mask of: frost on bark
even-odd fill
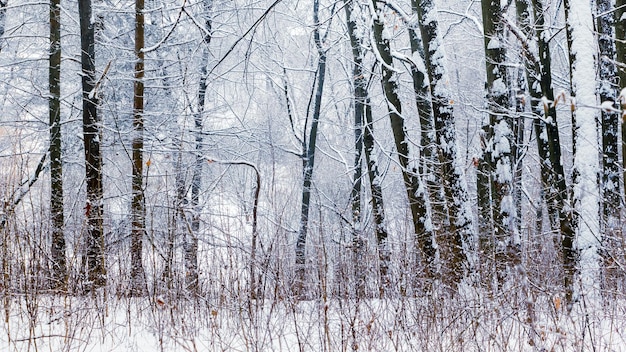
[[[615,7],[615,31],[616,61],[619,65],[617,67],[617,72],[619,79],[619,85],[620,91],[619,100],[621,115],[622,151],[622,164],[624,197],[626,197],[626,113],[626,84],[626,4],[626,0],[617,0]]]
[[[602,153],[602,175],[601,184],[602,208],[604,233],[609,234],[615,231],[619,223],[621,199],[620,186],[620,171],[618,147],[618,138],[619,112],[616,107],[618,93],[618,78],[615,62],[616,54],[614,36],[614,17],[612,13],[614,9],[612,0],[596,0],[598,17],[596,17],[597,39],[599,52],[597,65],[598,79],[598,92],[601,106],[605,107],[601,111]]]
[[[322,38],[320,32],[319,11],[319,0],[314,0],[313,11],[314,28],[313,33],[315,45],[318,53],[317,74],[317,85],[315,93],[311,125],[308,143],[304,143],[303,148],[303,183],[301,209],[300,229],[297,238],[295,252],[295,266],[296,272],[293,287],[293,294],[297,297],[306,298],[305,288],[306,264],[306,258],[305,254],[311,191],[312,180],[315,157],[316,142],[321,108],[321,104],[324,86],[326,63],[326,51],[323,47]]]
[[[61,61],[61,38],[60,15],[60,0],[52,0],[50,4],[50,41],[49,64],[49,116],[50,138],[49,152],[50,156],[50,188],[51,192],[50,205],[52,243],[51,248],[52,270],[51,287],[56,290],[65,290],[67,283],[66,257],[65,253],[66,247],[64,235],[63,175],[62,166],[61,124],[60,83]],[[4,27],[4,8],[0,14],[0,28]],[[0,29],[0,39],[4,30]]]
[[[85,285],[87,290],[93,289],[104,286],[106,282],[105,253],[105,244],[103,230],[103,198],[102,175],[102,158],[100,145],[101,131],[101,122],[97,112],[98,95],[95,89],[96,81],[94,39],[94,25],[92,21],[92,5],[91,0],[78,0],[80,24],[81,50],[83,125],[83,137],[85,158],[86,184],[86,196],[85,215],[87,219],[86,228],[87,245],[86,258],[88,281]]]
[[[455,123],[451,102],[450,93],[446,86],[446,76],[443,61],[443,50],[438,31],[438,24],[436,18],[436,10],[432,0],[418,0],[417,7],[420,30],[424,47],[424,59],[429,78],[433,112],[445,196],[449,211],[450,227],[448,234],[443,236],[441,243],[449,246],[450,253],[448,257],[448,271],[442,274],[450,285],[459,284],[470,267],[470,258],[469,253],[473,250],[476,234],[474,228],[464,172],[457,162],[457,153]]]
[[[365,244],[362,220],[361,199],[362,177],[363,141],[364,107],[366,96],[366,81],[362,67],[363,61],[363,52],[361,48],[361,42],[355,35],[357,25],[356,21],[352,16],[353,8],[355,3],[352,1],[347,1],[344,6],[346,16],[348,32],[353,55],[354,64],[353,68],[354,112],[354,165],[351,196],[352,210],[353,234],[354,270],[355,275],[356,293],[358,297],[365,297],[365,287],[366,275],[363,264],[365,259]]]
[[[361,206],[361,185],[363,156],[365,156],[367,174],[370,182],[370,188],[373,217],[378,248],[380,282],[379,287],[379,292],[381,296],[388,290],[390,281],[388,272],[390,258],[387,240],[388,235],[384,223],[384,205],[376,160],[372,155],[374,147],[373,124],[369,99],[367,89],[366,71],[363,66],[364,54],[362,39],[357,36],[357,23],[354,12],[355,8],[355,1],[348,1],[344,6],[353,57],[354,119],[355,137],[355,155],[352,197],[352,204],[354,231],[353,239],[354,255],[354,267],[357,296],[361,297],[365,296],[365,285],[366,273],[364,269],[365,253],[364,233]]]
[[[574,156],[572,182],[575,239],[563,238],[564,265],[566,277],[565,287],[566,291],[566,303],[570,310],[578,295],[586,296],[592,300],[597,294],[599,275],[599,261],[598,255],[600,231],[599,211],[600,197],[598,186],[599,149],[597,132],[596,83],[590,77],[595,77],[596,67],[594,56],[596,46],[593,30],[592,8],[587,0],[564,0],[570,60],[571,95],[575,105],[572,114]]]
[[[131,204],[132,218],[131,241],[131,266],[129,295],[134,296],[142,296],[147,292],[147,288],[144,269],[142,264],[143,238],[145,231],[145,202],[143,184],[143,156],[144,142],[143,138],[144,126],[144,59],[145,55],[143,51],[144,47],[144,0],[135,0],[135,73],[133,107],[133,128],[134,132],[132,144],[132,200]]]
[[[512,194],[512,172],[511,153],[512,137],[511,108],[509,88],[510,84],[507,69],[507,58],[504,33],[503,12],[500,0],[487,0],[482,2],[482,11],[486,68],[487,108],[489,112],[489,119],[483,127],[483,161],[480,163],[487,166],[482,171],[488,173],[486,179],[478,178],[483,182],[488,180],[490,192],[489,202],[485,202],[486,195],[482,194],[482,200],[478,206],[483,210],[489,209],[492,211],[481,211],[480,223],[493,222],[493,227],[484,224],[480,227],[490,228],[493,232],[481,232],[479,236],[482,257],[489,265],[489,271],[494,270],[500,282],[506,274],[507,251],[514,246],[513,239],[513,216],[514,208]]]
[[[513,177],[512,185],[513,189],[512,193],[514,206],[513,221],[513,243],[515,246],[513,261],[519,261],[520,257],[522,224],[522,197],[523,185],[522,181],[525,138],[525,121],[522,115],[526,110],[526,97],[525,99],[526,87],[525,70],[521,65],[516,71],[516,83],[515,88],[516,92],[515,101],[516,117],[513,121],[513,138],[514,142],[511,149],[511,154]]]
[[[383,3],[377,0],[373,0],[374,18],[373,31],[377,55],[382,62],[382,88],[387,101],[388,110],[396,149],[405,187],[407,194],[411,211],[416,241],[423,257],[423,267],[425,279],[432,280],[435,273],[435,262],[436,252],[430,214],[428,194],[419,174],[419,166],[416,162],[415,155],[410,154],[408,139],[405,128],[401,102],[398,93],[397,73],[394,68],[389,39],[384,36],[384,8]]]
[[[409,39],[412,56],[410,63],[410,67],[413,85],[420,124],[420,165],[419,172],[427,188],[432,211],[432,220],[435,233],[438,231],[445,232],[449,226],[448,221],[448,213],[442,186],[440,182],[440,170],[438,166],[437,146],[427,74],[423,59],[424,55],[422,40],[419,31],[419,27],[417,23],[413,23],[408,29]],[[412,0],[411,3],[413,13],[417,13],[417,0]]]

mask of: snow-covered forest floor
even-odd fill
[[[621,300],[606,300],[603,308],[595,307],[589,302],[580,301],[568,315],[558,297],[536,297],[533,302],[523,299],[519,291],[503,292],[501,296],[484,299],[469,291],[454,298],[412,298],[373,300],[338,299],[303,301],[284,300],[263,302],[225,296],[210,300],[168,299],[162,296],[139,298],[104,297],[102,293],[87,297],[27,295],[4,299],[0,327],[0,351],[7,351],[331,351],[626,351],[626,304]]]

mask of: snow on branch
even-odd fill
[[[176,19],[173,25],[168,32],[159,42],[154,45],[150,47],[145,47],[141,49],[142,52],[147,53],[153,51],[154,51],[160,47],[164,42],[168,40],[171,35],[176,28],[182,16],[182,13],[185,12],[191,19],[192,15],[191,17],[185,8],[186,0],[183,0],[180,10]],[[203,30],[206,31],[206,29]]]

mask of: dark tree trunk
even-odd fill
[[[601,114],[602,148],[602,161],[601,198],[604,229],[603,233],[613,233],[619,225],[619,221],[621,205],[620,178],[620,170],[618,146],[618,136],[619,114],[617,109],[602,109]],[[618,81],[617,71],[615,63],[616,53],[614,30],[613,0],[596,0],[597,13],[603,15],[596,17],[599,54],[598,65],[599,84],[598,91],[601,104],[608,102],[612,107],[617,108],[610,102],[617,103]],[[624,40],[624,37],[616,37],[620,40]]]
[[[363,67],[363,51],[361,47],[362,43],[355,35],[357,24],[353,17],[352,13],[354,6],[354,1],[347,1],[344,6],[347,22],[348,32],[352,49],[354,63],[353,70],[354,108],[354,146],[355,150],[354,159],[353,183],[351,195],[353,230],[353,241],[355,284],[355,288],[357,297],[364,297],[366,292],[365,252],[366,252],[364,236],[365,236],[362,220],[361,198],[362,178],[362,170],[364,126],[364,110],[367,97],[367,84]]]
[[[620,39],[615,41],[616,51],[616,61],[619,65],[617,71],[619,79],[619,85],[620,91],[619,100],[621,112],[622,150],[622,164],[624,196],[626,197],[626,114],[626,98],[624,89],[626,88],[626,41],[622,39],[626,37],[626,0],[616,0],[615,23],[615,38]]]
[[[209,47],[212,37],[212,21],[209,14],[212,4],[210,0],[204,0],[205,20],[205,27],[206,33],[203,39],[202,57],[200,65],[200,78],[198,92],[198,109],[194,117],[195,135],[195,158],[191,183],[191,205],[192,209],[191,230],[189,237],[185,236],[183,243],[184,247],[184,254],[186,270],[186,283],[187,289],[194,293],[198,293],[199,285],[198,258],[198,241],[200,229],[200,216],[202,209],[199,198],[201,189],[203,165],[207,161],[203,154],[203,117],[205,109],[205,105],[208,75],[207,70],[210,57]]]
[[[442,62],[443,56],[441,45],[438,36],[438,24],[436,18],[436,10],[432,0],[417,0],[417,7],[420,29],[424,47],[424,58],[429,78],[432,103],[439,157],[441,165],[441,171],[446,202],[448,206],[450,229],[449,234],[443,237],[441,243],[449,245],[450,252],[447,272],[443,274],[452,291],[456,290],[455,285],[461,282],[470,266],[470,262],[467,254],[472,251],[476,235],[473,224],[464,172],[457,164],[456,132],[453,111],[448,90],[445,86],[445,69]]]
[[[393,60],[389,40],[383,35],[384,25],[382,18],[384,11],[383,3],[377,0],[373,0],[373,7],[375,11],[373,28],[377,51],[382,61],[382,87],[387,101],[388,111],[396,149],[411,212],[416,242],[420,249],[423,257],[423,276],[430,281],[435,277],[435,264],[436,252],[431,222],[428,196],[419,174],[419,166],[414,155],[410,154],[401,103],[398,93],[397,73],[393,69]]]
[[[96,83],[94,39],[94,26],[92,22],[92,7],[91,0],[78,0],[81,40],[82,91],[83,99],[83,134],[86,175],[86,189],[87,197],[85,209],[85,213],[87,220],[87,251],[86,255],[88,278],[87,289],[89,290],[104,286],[106,282],[105,253],[105,244],[103,230],[103,210],[102,161],[100,144],[101,136],[100,120],[97,113],[98,95],[95,89]]]
[[[312,180],[315,157],[315,152],[318,127],[320,117],[321,103],[324,85],[326,66],[326,51],[323,49],[320,32],[319,13],[319,0],[314,0],[313,12],[314,28],[314,40],[318,52],[317,77],[317,88],[315,94],[311,125],[308,143],[304,145],[303,156],[303,182],[301,211],[300,228],[296,244],[295,253],[295,257],[296,275],[293,290],[294,295],[302,298],[306,297],[305,287],[306,265],[306,258],[305,254],[308,225],[310,202]]]
[[[372,155],[374,149],[373,120],[371,110],[371,106],[368,98],[365,102],[364,109],[365,120],[366,124],[364,130],[364,152],[367,164],[368,175],[372,200],[372,206],[378,250],[379,263],[380,283],[379,289],[381,296],[390,288],[390,277],[389,270],[391,259],[391,255],[388,240],[388,233],[385,226],[385,217],[382,187],[380,183],[380,176],[377,165],[376,160]]]
[[[520,238],[522,227],[522,194],[523,186],[522,182],[523,172],[523,167],[525,136],[525,121],[522,115],[526,110],[526,102],[525,95],[526,89],[525,70],[521,66],[517,71],[516,97],[515,101],[517,117],[513,122],[513,127],[514,141],[511,154],[513,170],[513,179],[512,183],[513,189],[514,218],[513,223],[513,231],[515,236],[516,248]]]
[[[62,166],[62,150],[60,102],[61,42],[60,11],[60,0],[52,0],[50,4],[50,42],[49,65],[49,88],[50,92],[49,105],[50,144],[49,148],[50,160],[51,204],[50,202],[52,244],[51,248],[52,270],[52,288],[56,290],[65,290],[67,283],[66,257],[65,253],[66,247],[64,235],[63,175]],[[4,25],[0,21],[0,26]]]
[[[487,169],[490,188],[490,201],[485,204],[479,204],[481,209],[491,204],[491,212],[481,212],[481,222],[493,222],[493,232],[480,233],[481,252],[489,267],[488,272],[494,272],[500,282],[505,278],[507,267],[507,250],[511,247],[513,238],[513,219],[512,177],[511,148],[513,143],[511,118],[510,81],[507,69],[507,59],[504,34],[503,11],[500,0],[483,0],[482,5],[482,11],[487,84],[487,106],[489,113],[489,121],[483,128],[486,140],[483,155],[483,163],[488,165]],[[481,203],[485,201],[483,195]],[[483,178],[478,179],[484,182]],[[483,186],[478,189],[487,187]]]
[[[134,133],[132,145],[132,157],[133,161],[132,178],[132,202],[131,206],[132,212],[131,249],[131,277],[129,294],[133,296],[141,296],[147,292],[147,288],[142,261],[143,243],[143,238],[145,231],[145,201],[143,185],[143,156],[144,142],[143,138],[144,126],[144,59],[145,55],[143,51],[144,47],[144,0],[135,0],[135,74],[133,108],[133,125]]]
[[[567,205],[568,199],[566,180],[561,159],[561,151],[556,112],[556,104],[552,86],[551,59],[549,43],[544,33],[545,20],[543,2],[539,0],[532,0],[535,22],[535,30],[528,27],[528,36],[536,38],[538,46],[538,61],[527,63],[529,87],[533,87],[530,91],[532,101],[533,111],[544,119],[534,119],[534,130],[536,137],[541,164],[541,171],[544,187],[549,218],[553,228],[560,234],[562,257],[564,265],[564,284],[567,290],[566,301],[570,302],[572,298],[572,291],[575,268],[576,254],[574,247],[574,228],[572,222],[572,213]]]
[[[424,70],[423,62],[419,65],[415,62],[411,61],[410,67],[419,119],[421,132],[420,137],[420,167],[419,172],[427,187],[432,211],[431,215],[435,231],[446,232],[449,226],[448,219],[448,212],[442,186],[440,180],[441,176],[440,172],[432,108],[429,89],[430,89],[427,74]],[[414,58],[419,55],[423,61],[424,54],[422,42],[417,24],[409,27],[409,40],[412,54]],[[417,13],[417,0],[411,0],[413,13]]]

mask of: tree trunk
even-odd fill
[[[451,244],[448,271],[443,274],[453,293],[457,288],[452,286],[460,283],[471,264],[468,255],[473,249],[476,235],[473,224],[472,216],[464,173],[462,168],[458,165],[457,154],[455,124],[450,94],[446,84],[445,69],[442,62],[443,58],[442,45],[439,38],[435,7],[432,0],[417,0],[417,7],[420,29],[424,47],[424,58],[429,78],[435,127],[445,195],[449,211],[450,225],[450,233],[441,240],[442,244]]]
[[[323,95],[326,65],[326,52],[322,46],[320,31],[319,14],[319,0],[314,0],[313,12],[314,28],[313,34],[316,47],[318,52],[317,83],[314,105],[308,144],[304,145],[303,156],[303,182],[301,212],[300,229],[296,244],[295,255],[296,275],[293,290],[294,295],[301,298],[306,297],[305,287],[306,265],[305,249],[308,226],[311,189],[317,134],[320,116],[322,93]]]
[[[144,142],[143,138],[144,126],[144,63],[144,12],[144,0],[135,0],[135,57],[136,55],[133,108],[133,125],[134,133],[132,145],[132,157],[133,161],[132,178],[132,202],[131,206],[132,212],[131,249],[131,274],[129,295],[134,296],[142,296],[148,291],[142,262],[143,238],[145,231],[145,201],[143,185],[143,156]]]
[[[622,148],[622,161],[624,197],[626,197],[626,91],[624,90],[626,87],[626,41],[622,39],[626,38],[626,0],[616,0],[615,11],[615,34],[616,58],[616,62],[619,63],[617,71],[619,79],[619,84],[620,92],[619,99],[621,114]]]
[[[602,152],[602,174],[601,185],[603,224],[605,234],[614,233],[619,225],[621,204],[620,181],[620,171],[618,145],[618,137],[619,113],[616,107],[618,93],[618,77],[615,63],[616,53],[614,31],[613,0],[596,0],[597,12],[600,16],[596,17],[597,34],[599,51],[598,68],[599,83],[598,92],[602,106],[609,105],[608,107],[601,110]],[[623,37],[618,37],[623,41]]]
[[[200,229],[200,216],[202,209],[199,198],[202,180],[202,170],[206,159],[203,154],[203,116],[205,108],[206,93],[208,76],[207,72],[210,56],[209,47],[212,37],[212,22],[209,14],[212,4],[210,0],[204,0],[205,22],[205,35],[203,39],[202,56],[200,66],[200,78],[198,92],[198,110],[194,116],[195,136],[195,158],[191,186],[191,205],[192,209],[191,230],[190,238],[185,237],[183,242],[185,255],[186,277],[186,283],[187,289],[194,293],[198,293],[199,285],[198,258],[198,240]]]
[[[375,11],[373,28],[378,56],[382,61],[382,87],[387,101],[388,111],[396,149],[411,212],[416,242],[421,251],[424,277],[430,282],[435,276],[435,265],[436,251],[429,206],[428,194],[419,174],[419,165],[416,156],[410,154],[408,139],[402,114],[402,107],[398,92],[398,78],[394,68],[389,39],[383,35],[384,27],[384,10],[383,3],[377,0],[371,0]]]
[[[366,158],[369,182],[370,182],[370,189],[372,200],[372,206],[378,250],[380,281],[379,292],[382,297],[385,292],[389,290],[391,282],[389,271],[391,259],[391,255],[388,240],[388,234],[385,224],[385,217],[383,196],[381,182],[376,160],[372,155],[374,149],[373,120],[371,110],[371,106],[368,98],[364,105],[365,120],[366,124],[364,130],[364,153]]]
[[[596,120],[596,81],[589,78],[589,73],[597,71],[594,59],[594,52],[590,51],[589,43],[595,43],[592,12],[589,2],[584,0],[564,0],[570,60],[571,95],[576,104],[572,112],[574,151],[573,176],[572,175],[573,189],[574,229],[576,238],[563,238],[564,267],[566,274],[566,302],[568,309],[572,308],[578,286],[576,280],[581,279],[581,291],[577,293],[592,299],[594,295],[598,298],[595,285],[599,280],[598,253],[600,231],[599,220],[599,207],[600,199],[597,179],[599,162],[598,128]]]
[[[515,90],[516,92],[515,104],[516,110],[516,117],[513,122],[513,135],[514,142],[512,146],[511,156],[513,172],[512,190],[514,208],[512,229],[514,238],[512,243],[515,248],[513,253],[514,257],[513,260],[518,261],[520,254],[519,252],[521,243],[522,221],[522,198],[523,182],[522,184],[525,135],[525,121],[522,115],[526,110],[526,104],[525,93],[526,89],[525,70],[521,65],[517,70],[517,77]]]
[[[434,231],[446,232],[449,226],[448,221],[448,212],[442,186],[440,182],[440,170],[438,166],[438,162],[437,147],[434,124],[428,81],[423,62],[424,52],[422,42],[417,24],[414,24],[408,28],[410,46],[413,59],[410,66],[413,85],[420,124],[420,151],[421,159],[419,172],[427,187],[432,211]],[[417,13],[417,4],[416,0],[411,1],[413,13]],[[415,62],[419,57],[420,63]]]
[[[101,134],[100,121],[97,113],[98,95],[95,89],[96,82],[95,71],[94,28],[92,21],[92,7],[91,0],[78,0],[81,40],[81,51],[83,110],[83,134],[86,175],[86,191],[87,197],[85,209],[85,213],[87,220],[87,251],[86,256],[88,277],[87,290],[93,289],[104,286],[106,282],[105,253],[105,244],[103,230],[103,198],[102,175],[102,159],[100,145]]]
[[[504,25],[502,21],[503,11],[500,0],[487,0],[482,2],[482,11],[487,82],[487,106],[489,113],[488,124],[483,128],[486,132],[486,142],[484,153],[489,172],[491,212],[490,216],[482,221],[493,219],[493,233],[481,233],[481,251],[489,264],[488,273],[495,269],[495,274],[500,282],[505,278],[507,267],[507,251],[513,244],[513,216],[514,208],[512,194],[512,173],[511,155],[512,133],[510,91],[510,83],[507,70],[507,60],[504,33]]]
[[[559,199],[565,199],[566,191],[564,175],[560,160],[560,146],[557,132],[556,139],[548,139],[548,125],[545,121],[556,122],[556,110],[554,104],[544,104],[543,96],[549,102],[555,101],[552,86],[550,47],[543,36],[544,30],[544,16],[543,3],[538,0],[522,0],[516,1],[518,16],[518,23],[525,37],[537,43],[538,51],[534,52],[529,51],[532,45],[527,45],[523,52],[523,56],[526,69],[526,79],[528,83],[532,112],[538,116],[543,116],[545,119],[533,119],[533,125],[540,161],[540,171],[542,183],[541,195],[545,200],[547,207],[551,230],[557,232],[561,232],[560,221]],[[533,10],[535,21],[533,22],[529,12]],[[542,212],[542,206],[538,205],[538,217]],[[556,167],[551,167],[553,159],[558,162]],[[551,154],[551,147],[556,154]],[[540,225],[538,231],[542,230]],[[557,146],[552,145],[557,142]]]
[[[49,148],[50,160],[50,182],[51,196],[50,201],[52,246],[51,247],[52,271],[52,289],[64,291],[67,285],[67,278],[66,257],[65,253],[66,247],[64,235],[64,218],[62,156],[60,100],[61,45],[60,6],[60,0],[52,0],[50,4],[50,43],[49,66],[49,88],[50,92],[49,105],[50,144]]]
[[[361,40],[356,36],[357,24],[352,14],[354,6],[354,1],[346,1],[344,6],[347,22],[347,27],[352,49],[354,63],[353,70],[354,104],[354,127],[355,149],[354,160],[353,183],[351,195],[353,230],[353,246],[354,258],[355,288],[357,297],[364,297],[366,292],[365,249],[365,234],[362,222],[361,197],[362,179],[362,171],[364,124],[364,110],[367,98],[367,84],[363,67],[363,53]]]

